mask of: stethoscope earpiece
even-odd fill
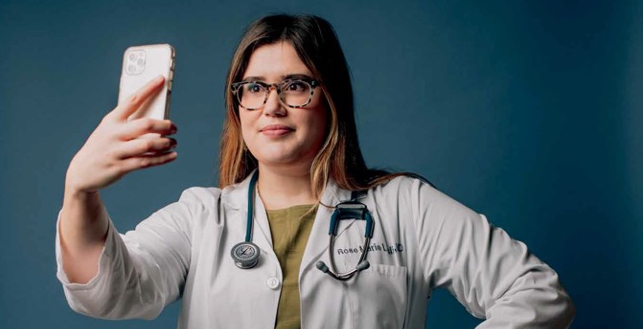
[[[322,261],[318,261],[315,266],[322,272],[327,274],[337,280],[344,281],[349,279],[353,277],[357,273],[370,267],[370,262],[363,260],[352,270],[348,272],[341,274],[337,274],[330,270],[327,265]]]
[[[316,264],[316,267],[321,271],[324,273],[328,273],[329,271],[329,269],[326,264],[322,261],[318,261]]]

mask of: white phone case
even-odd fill
[[[168,44],[158,44],[154,45],[149,45],[133,46],[126,49],[124,53],[119,92],[119,99],[118,103],[120,104],[146,84],[159,75],[165,76],[165,84],[161,90],[138,110],[128,117],[128,121],[144,117],[149,117],[161,120],[169,118],[170,97],[171,93],[174,67],[175,52],[174,47]],[[149,135],[159,136],[159,134],[146,134]]]

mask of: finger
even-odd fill
[[[152,80],[138,90],[133,94],[127,98],[124,102],[116,107],[114,111],[117,118],[121,120],[125,120],[132,114],[147,100],[153,95],[157,93],[165,80],[164,76],[161,75],[156,78]]]
[[[148,153],[161,155],[157,153],[166,152],[173,149],[178,145],[176,139],[163,137],[162,138],[136,139],[125,142],[115,153],[116,157],[120,159],[125,159],[133,157],[142,156]]]
[[[125,124],[118,135],[119,138],[123,140],[130,140],[147,133],[157,133],[161,135],[171,135],[177,132],[177,127],[169,120],[161,120],[149,118],[139,118],[131,121]]]
[[[167,163],[173,161],[178,156],[177,152],[172,152],[161,155],[132,157],[124,160],[121,163],[121,169],[126,172],[129,172],[138,169],[150,167],[159,165]]]

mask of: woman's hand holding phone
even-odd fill
[[[177,158],[177,153],[173,151],[177,144],[174,138],[164,137],[176,133],[177,127],[169,120],[160,120],[145,117],[128,121],[128,117],[139,109],[149,99],[158,93],[165,81],[164,76],[160,76],[148,83],[106,115],[71,161],[67,171],[65,187],[75,193],[82,192],[95,192],[112,184],[128,173],[137,169],[160,165],[170,162]],[[144,138],[137,138],[147,133],[159,133],[160,137]]]

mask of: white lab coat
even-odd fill
[[[556,272],[528,252],[524,244],[509,237],[506,232],[489,224],[484,216],[469,209],[418,179],[399,176],[385,185],[369,190],[362,202],[366,204],[376,223],[368,259],[371,266],[349,281],[337,281],[314,267],[318,259],[328,263],[329,219],[333,210],[320,205],[304,254],[299,275],[302,328],[424,328],[428,300],[434,287],[447,288],[472,315],[487,319],[477,328],[563,328],[569,326],[575,311],[569,297],[560,284]],[[106,244],[100,258],[98,274],[86,284],[70,283],[63,271],[58,230],[56,238],[57,273],[70,307],[78,313],[105,319],[154,318],[172,301],[182,297],[182,308],[177,328],[274,328],[283,277],[278,260],[273,250],[268,220],[260,197],[255,195],[255,220],[253,240],[261,249],[261,257],[257,267],[243,270],[236,267],[230,253],[233,246],[245,238],[248,177],[242,182],[224,189],[195,187],[185,190],[178,201],[159,210],[126,234],[118,234],[110,218]],[[364,240],[364,220],[342,220],[333,251],[338,270],[345,271],[355,266]],[[350,191],[339,188],[331,179],[323,193],[322,203],[332,206],[350,198]]]

